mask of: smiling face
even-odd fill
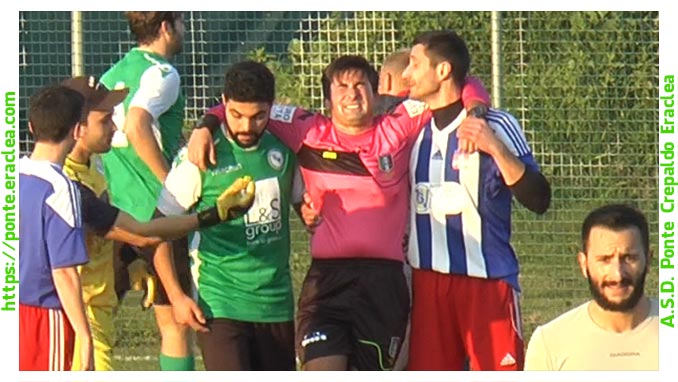
[[[599,226],[593,226],[590,231],[586,253],[580,252],[578,258],[581,270],[588,281],[590,290],[595,301],[600,307],[608,311],[627,312],[634,308],[644,293],[644,284],[647,271],[647,255],[644,250],[640,232],[638,228],[632,227],[615,230]]]
[[[373,115],[374,96],[372,87],[366,75],[361,70],[347,70],[336,74],[332,79],[330,86],[330,93],[331,111],[332,119],[335,125],[352,128],[370,128]]]
[[[229,138],[233,139],[238,145],[244,148],[248,148],[257,145],[268,123],[269,119],[271,104],[263,102],[239,102],[222,98],[225,106],[226,124]]]

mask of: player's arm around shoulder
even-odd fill
[[[475,77],[468,76],[462,90],[461,98],[465,109],[470,111],[477,106],[484,105],[489,107],[491,103],[490,97],[481,80]]]
[[[271,107],[267,129],[295,153],[300,150],[307,132],[312,128],[323,124],[323,119],[328,120],[323,115],[310,112],[295,106],[275,104]],[[198,120],[190,136],[188,144],[188,159],[202,170],[206,170],[211,165],[215,165],[217,160],[214,145],[214,137],[219,129],[226,123],[225,106],[221,103],[209,109],[204,116]]]
[[[269,120],[267,129],[285,145],[295,153],[299,152],[310,131],[315,128],[321,129],[329,126],[330,120],[321,114],[309,111],[297,106],[278,104],[273,104],[270,111]]]
[[[411,99],[406,99],[397,106],[391,113],[377,119],[379,126],[383,126],[382,133],[387,134],[395,134],[395,138],[400,141],[409,139],[413,141],[419,133],[432,117],[432,113],[427,104],[423,102]]]
[[[481,151],[491,156],[495,162],[501,174],[503,181],[520,203],[533,212],[540,214],[544,214],[550,205],[551,191],[549,182],[541,172],[535,160],[519,123],[511,114],[501,111],[492,109],[482,118],[470,116],[464,120],[457,130],[457,137],[472,142]]]
[[[216,153],[215,149],[214,138],[225,121],[225,108],[223,104],[219,103],[208,110],[201,118],[197,120],[191,132],[187,146],[187,150],[188,160],[197,166],[200,170],[204,171],[211,165],[216,165]]]

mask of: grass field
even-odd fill
[[[585,280],[581,277],[576,262],[576,252],[578,248],[579,223],[565,212],[549,212],[543,217],[536,218],[523,210],[516,210],[514,214],[514,232],[513,243],[521,264],[522,309],[524,337],[526,344],[537,325],[543,324],[588,299],[589,294]],[[137,292],[131,292],[123,301],[116,317],[117,345],[115,349],[114,367],[118,370],[158,370],[159,338],[152,311],[141,311],[139,303],[141,295]],[[307,246],[307,235],[296,219],[293,223],[293,252],[290,259],[290,264],[296,298],[310,262]],[[646,292],[652,296],[657,296],[657,267],[655,258],[646,285]],[[204,370],[199,351],[196,346],[196,366],[198,370]],[[654,234],[652,243],[657,243]]]

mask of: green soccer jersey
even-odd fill
[[[129,88],[130,91],[124,102],[115,108],[113,119],[118,129],[115,133],[110,152],[102,156],[112,204],[134,216],[139,221],[149,221],[154,212],[162,184],[143,161],[129,142],[125,133],[125,118],[130,107],[141,107],[153,117],[152,130],[157,142],[169,164],[177,153],[182,139],[181,134],[185,101],[180,89],[180,79],[177,70],[164,58],[156,54],[135,48],[103,75],[100,81],[109,89]]]
[[[303,188],[297,169],[294,154],[275,137],[265,132],[256,148],[244,149],[225,137],[222,131],[214,137],[218,163],[204,172],[188,161],[184,149],[180,154],[166,181],[158,202],[158,209],[166,215],[175,215],[191,210],[200,211],[214,206],[218,196],[238,178],[247,175],[255,179],[256,191],[254,202],[245,216],[195,232],[191,237],[190,250],[192,261],[191,271],[198,290],[199,305],[207,317],[226,318],[250,322],[282,322],[293,320],[294,307],[289,266],[290,242],[289,217],[290,203],[300,201]]]

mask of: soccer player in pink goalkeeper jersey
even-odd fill
[[[409,194],[408,169],[411,148],[420,130],[431,119],[431,113],[422,102],[406,100],[388,115],[374,116],[374,101],[378,79],[377,71],[361,56],[341,56],[333,61],[324,71],[322,78],[324,95],[331,105],[331,118],[293,106],[276,105],[272,108],[268,129],[296,153],[311,201],[323,218],[311,237],[310,251],[313,261],[303,285],[298,307],[296,340],[298,356],[305,370],[391,370],[398,353],[405,331],[409,309],[409,297],[402,269],[404,255],[401,243],[406,228]],[[205,168],[205,153],[213,157],[210,129],[195,129],[189,143],[189,154],[195,163]],[[488,95],[478,80],[470,79],[464,89],[463,97],[466,102],[489,103]],[[223,104],[211,109],[198,125],[214,128],[223,123],[225,117]]]

